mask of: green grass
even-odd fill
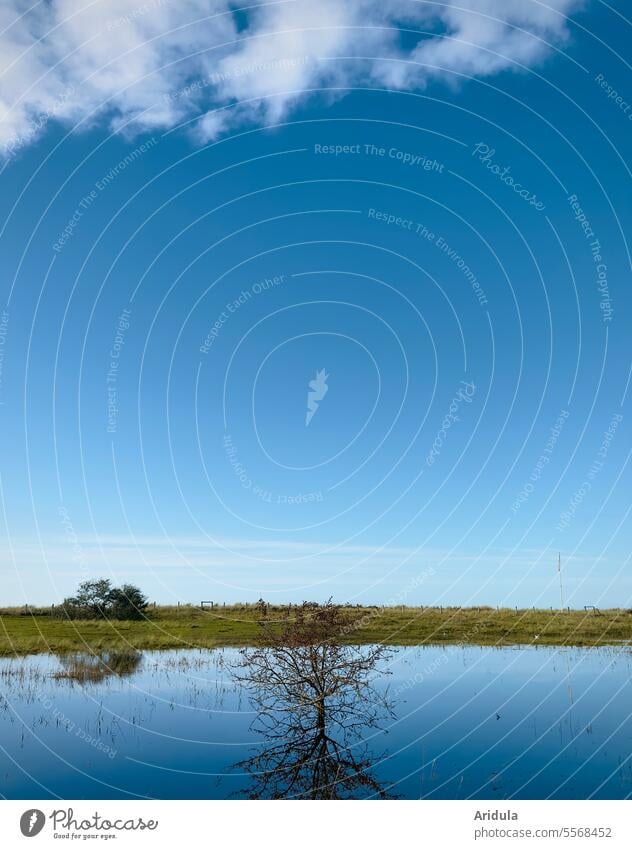
[[[379,642],[392,645],[455,644],[484,645],[515,645],[520,644],[589,646],[608,645],[632,641],[632,611],[618,609],[594,611],[517,610],[482,607],[466,608],[354,608],[346,608],[350,622],[345,631],[344,641],[358,644]],[[60,653],[85,649],[94,652],[106,650],[203,648],[255,645],[260,630],[257,621],[260,615],[255,606],[238,605],[210,611],[188,606],[151,608],[146,622],[68,621],[52,618],[49,609],[0,609],[0,656],[48,652]],[[280,620],[284,609],[269,607],[268,621]]]

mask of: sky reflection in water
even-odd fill
[[[394,796],[402,798],[626,798],[632,791],[630,649],[497,649],[454,646],[396,649],[388,667],[393,674],[376,678],[376,690],[389,693],[395,715],[385,714],[378,728],[367,728],[362,740],[339,751],[346,764],[361,764],[368,780],[354,783],[353,797]],[[105,666],[78,656],[62,659],[50,656],[0,660],[0,791],[5,798],[227,798],[251,795],[257,782],[246,768],[269,747],[248,693],[232,679],[235,650],[136,653],[104,657]],[[294,739],[287,757],[303,757]],[[274,792],[264,783],[263,795]]]

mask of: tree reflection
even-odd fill
[[[74,652],[57,656],[63,669],[53,676],[59,679],[66,679],[83,683],[99,683],[110,677],[124,677],[133,674],[139,667],[142,657],[142,653],[132,650],[126,651],[106,651],[99,654],[92,654],[88,652]]]
[[[388,695],[374,687],[373,678],[391,652],[381,646],[352,646],[341,641],[350,626],[340,609],[329,603],[320,607],[304,605],[293,620],[287,620],[279,627],[265,621],[261,623],[262,637],[260,648],[242,650],[235,674],[236,679],[248,689],[251,701],[258,714],[251,728],[264,739],[263,747],[249,759],[236,765],[251,777],[251,786],[244,794],[251,798],[280,798],[341,799],[375,795],[385,798],[389,795],[371,773],[372,763],[364,737],[369,729],[379,730],[381,719],[393,712]]]

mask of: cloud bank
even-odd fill
[[[0,150],[9,155],[36,140],[52,120],[83,129],[103,120],[113,129],[133,133],[172,128],[187,121],[188,131],[204,142],[243,124],[263,125],[285,120],[296,106],[320,90],[368,85],[398,89],[420,89],[433,79],[453,84],[463,77],[483,77],[536,65],[569,38],[569,16],[582,0],[445,0],[440,4],[409,0],[277,0],[242,11],[231,0],[39,0],[3,0],[0,10]]]

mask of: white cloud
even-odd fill
[[[52,119],[72,125],[105,119],[114,130],[124,126],[133,131],[170,127],[199,115],[194,129],[199,138],[212,138],[243,122],[264,123],[282,121],[299,101],[309,96],[308,90],[371,84],[419,88],[431,77],[454,81],[454,73],[484,76],[538,62],[569,36],[566,16],[579,6],[580,0],[463,0],[436,5],[408,0],[288,0],[254,8],[244,19],[230,0],[42,0],[32,7],[29,0],[4,0],[0,9],[0,144],[9,154],[34,140]],[[417,39],[400,38],[399,27],[430,33]]]
[[[257,598],[262,594],[292,593],[323,596],[332,586],[342,583],[361,589],[378,581],[402,564],[406,564],[405,571],[413,575],[426,574],[428,559],[434,552],[424,551],[423,556],[414,549],[396,546],[377,548],[367,545],[343,545],[327,550],[322,544],[280,540],[207,539],[203,538],[104,535],[100,537],[80,536],[69,539],[47,539],[39,545],[23,540],[13,540],[9,552],[0,555],[0,572],[3,576],[1,607],[24,598],[30,603],[47,603],[69,594],[79,581],[100,576],[108,576],[119,582],[132,580],[164,598],[168,588],[184,593],[186,587],[194,598],[211,585],[230,599],[240,598],[240,593]]]
[[[422,41],[410,52],[409,61],[420,64],[419,68],[401,64],[390,64],[390,81],[397,86],[411,85],[421,78],[454,74],[470,76],[487,76],[509,68],[518,69],[522,66],[528,67],[540,61],[551,49],[568,39],[568,24],[566,16],[580,4],[572,0],[547,0],[543,2],[532,0],[459,0],[453,4],[445,4],[440,13],[441,22],[449,38],[429,38]]]
[[[441,597],[441,592],[475,563],[477,586],[488,575],[500,568],[510,584],[514,585],[516,572],[524,573],[543,560],[541,551],[498,549],[482,554],[442,549],[347,544],[329,548],[319,543],[282,540],[210,539],[191,537],[109,535],[43,539],[42,546],[25,540],[12,540],[9,550],[0,555],[0,573],[3,577],[0,607],[15,603],[47,604],[71,593],[81,580],[106,576],[118,583],[131,581],[140,585],[153,596],[164,598],[196,599],[210,591],[210,598],[236,599],[280,596],[300,601],[306,597],[322,598],[334,593],[339,600],[356,599],[357,594],[367,591],[382,602],[395,603]],[[573,562],[578,565],[583,559],[574,555]]]

